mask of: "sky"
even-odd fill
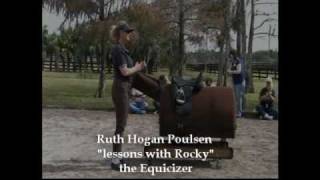
[[[55,13],[49,13],[47,9],[43,8],[42,11],[42,24],[48,26],[48,29],[49,33],[56,32],[58,32],[58,28],[61,23],[63,22],[64,18],[62,15],[58,15]],[[264,5],[257,5],[256,8],[257,11],[267,13],[274,13],[276,14],[269,17],[273,18],[278,19],[278,6],[277,4],[273,4],[271,5],[268,4]],[[215,43],[209,40],[206,42],[204,42],[200,45],[191,45],[191,44],[187,42],[186,45],[186,50],[187,52],[199,50],[197,49],[212,49],[215,47]],[[253,44],[253,51],[265,50],[269,50],[268,40],[267,36],[264,38],[258,38],[254,39]],[[278,22],[277,20],[275,21],[271,21],[270,23],[266,23],[260,28],[255,32],[268,32],[269,26],[270,25],[277,28],[276,29],[275,34],[278,34]],[[271,38],[270,43],[270,49],[275,50],[278,50],[278,38]],[[263,21],[266,19],[266,16],[256,16],[255,22],[255,26],[257,26]],[[247,7],[247,14],[246,18],[247,24],[247,35],[249,31],[249,26],[250,18],[249,13],[250,9],[250,5],[248,6]],[[278,2],[278,0],[260,0],[259,3],[268,2]],[[233,43],[231,47],[235,48],[235,43]],[[233,33],[232,35],[235,40],[235,36]]]

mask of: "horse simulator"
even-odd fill
[[[226,87],[201,87],[202,73],[195,79],[187,80],[177,77],[172,77],[172,83],[161,86],[159,80],[149,75],[142,73],[137,73],[134,78],[132,86],[141,91],[153,99],[160,102],[159,121],[160,132],[159,136],[166,137],[173,135],[179,137],[193,136],[198,137],[209,137],[216,139],[209,144],[179,144],[175,143],[153,144],[144,147],[144,152],[150,152],[158,150],[165,150],[170,151],[175,155],[175,149],[182,149],[183,152],[192,152],[197,150],[202,151],[208,151],[213,148],[215,153],[209,153],[208,161],[216,163],[217,168],[221,168],[220,159],[233,159],[233,149],[228,145],[227,138],[235,138],[236,123],[235,122],[235,102],[232,88]],[[154,159],[150,158],[149,163],[151,164]]]

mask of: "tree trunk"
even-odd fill
[[[100,61],[99,76],[99,80],[98,89],[96,95],[96,97],[100,98],[104,96],[103,95],[105,87],[105,65],[106,57],[105,48],[104,35],[104,31],[100,42]],[[99,0],[99,19],[101,22],[104,21],[104,0]]]
[[[78,57],[74,52],[73,54],[72,58],[73,56],[72,60],[73,64],[72,62],[73,66],[73,72],[76,72],[79,60],[78,62]]]
[[[52,69],[52,65],[53,57],[53,53],[50,53],[50,57],[49,66],[49,70],[51,73]]]
[[[231,21],[230,17],[231,13],[231,0],[225,0],[225,9],[224,30],[225,46],[226,48],[224,54],[224,61],[225,59],[224,67],[224,71],[223,76],[224,74],[224,79],[223,86],[227,86],[227,77],[228,59],[230,52],[230,37]]]
[[[244,74],[245,82],[246,80],[247,63],[246,52],[247,48],[246,47],[246,38],[247,40],[246,31],[246,4],[245,0],[240,0],[240,29],[242,45],[241,46],[241,54],[240,52],[242,59],[243,57],[243,66],[245,66],[241,68],[243,68],[245,73]],[[246,97],[244,92],[243,101],[241,102],[243,102],[242,106],[245,111],[246,107]],[[245,85],[245,88],[247,88],[247,85]]]
[[[242,39],[240,32],[240,28],[238,31],[237,29],[236,36],[236,48],[237,54],[241,54],[241,48],[242,50],[241,44],[242,46],[241,41],[241,37]]]
[[[86,72],[88,70],[88,66],[87,62],[88,56],[87,51],[84,55],[84,67],[83,67]]]
[[[62,71],[65,72],[65,60],[62,49],[60,49],[60,56],[62,63]]]
[[[224,63],[225,60],[223,51],[224,45],[224,43],[222,43],[222,45],[220,47],[220,56],[218,68],[218,75],[217,82],[217,86],[222,86],[223,71]]]
[[[271,47],[270,45],[271,41],[271,27],[272,29],[271,25],[269,25],[268,36],[268,49],[270,53]]]
[[[170,40],[170,43],[168,51],[169,56],[167,57],[172,57],[168,63],[169,65],[169,76],[171,77],[175,74],[176,64],[175,66],[176,52],[174,51],[175,47],[174,49],[175,45],[175,41],[174,40]]]
[[[100,64],[99,71],[99,81],[98,88],[97,92],[96,97],[101,98],[103,97],[105,88],[105,59],[104,50],[104,46],[103,44],[105,43],[101,43],[102,46],[100,50],[99,63],[100,61],[99,66]]]
[[[248,49],[247,66],[248,81],[247,84],[247,92],[252,93],[254,93],[255,89],[254,88],[253,80],[252,67],[252,51],[253,43],[254,29],[255,11],[255,0],[251,0],[251,18],[250,27],[249,36]]]
[[[236,32],[236,46],[237,54],[242,54],[242,28],[241,23],[242,17],[240,16],[241,12],[241,0],[237,0],[237,3],[236,10],[237,8],[236,15],[237,20],[236,25],[237,23]]]
[[[58,56],[55,56],[55,71],[58,72],[59,71],[58,62]]]
[[[93,53],[91,52],[89,56],[90,63],[91,71],[94,72],[94,68],[93,57]]]
[[[241,54],[244,59],[245,59],[246,55],[246,49],[247,51],[246,45],[247,47],[246,39],[247,41],[246,28],[246,9],[245,0],[241,0],[240,2],[241,7],[240,11],[241,23],[240,22],[241,30],[241,39],[242,43],[241,48]]]
[[[67,71],[70,72],[70,62],[71,58],[69,52],[67,52]]]
[[[179,36],[178,53],[178,64],[177,62],[178,67],[177,68],[178,72],[178,76],[180,76],[181,77],[183,72],[184,56],[184,13],[183,9],[184,5],[184,1],[183,0],[179,0]]]
[[[79,66],[79,70],[81,73],[82,69],[82,59],[85,57],[82,55],[78,57],[80,58],[78,59],[79,61],[78,60]]]
[[[111,54],[110,50],[111,51],[109,48],[106,54],[106,60],[108,72],[108,74],[112,74],[112,59],[110,57],[110,52]]]

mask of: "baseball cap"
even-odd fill
[[[134,31],[134,29],[130,27],[129,27],[127,23],[121,23],[119,26],[119,30],[129,33],[133,31]]]

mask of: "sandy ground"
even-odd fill
[[[52,109],[43,109],[43,139],[42,162],[43,178],[274,178],[278,178],[278,121],[269,121],[249,119],[239,119],[237,122],[237,131],[236,138],[228,140],[229,144],[234,150],[234,158],[230,160],[222,160],[222,169],[217,169],[208,162],[201,162],[197,161],[187,162],[193,166],[192,173],[158,173],[153,177],[148,173],[122,173],[111,170],[109,165],[110,161],[105,161],[101,155],[97,153],[97,149],[102,146],[96,143],[96,134],[101,133],[107,136],[112,136],[114,131],[114,125],[115,119],[114,112],[78,110]],[[159,131],[158,116],[151,114],[146,115],[130,115],[128,122],[126,133],[135,133],[141,136],[157,136]],[[125,144],[122,151],[143,151],[143,145]],[[128,165],[137,165],[146,161],[143,159],[127,159]],[[111,145],[104,145],[103,147],[111,151]]]

